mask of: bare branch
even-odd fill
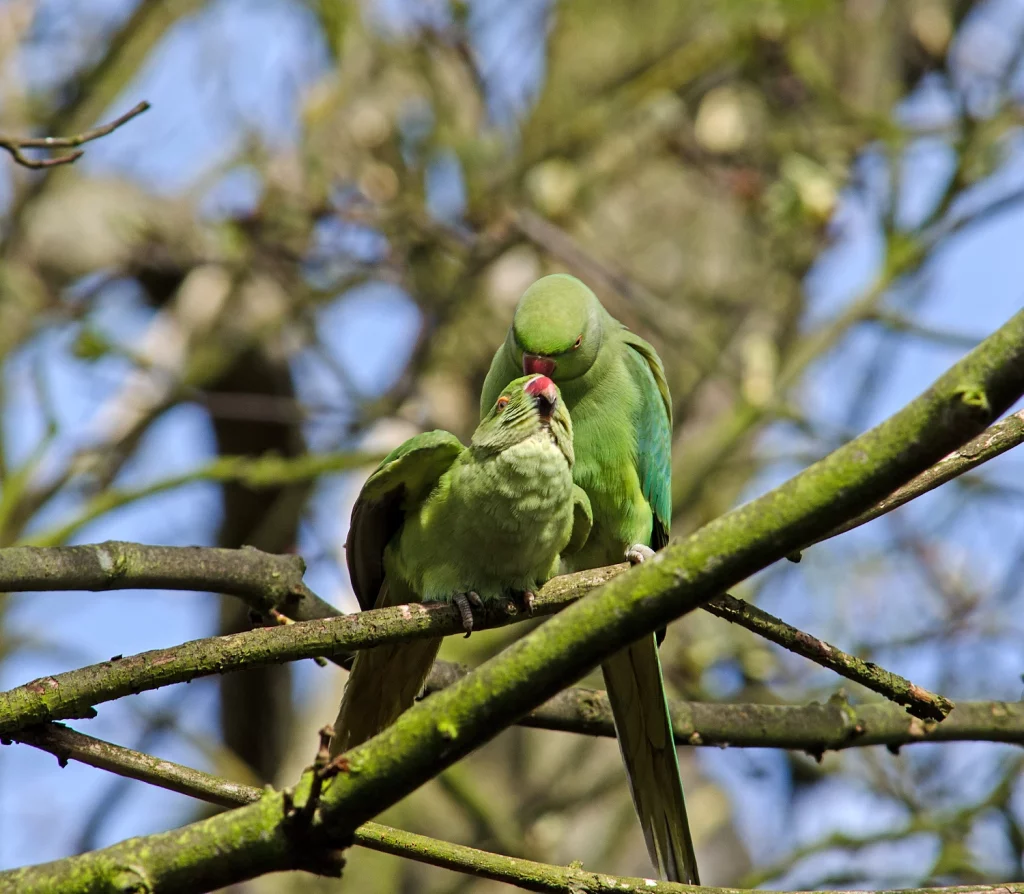
[[[839,692],[824,704],[792,705],[695,702],[669,699],[669,708],[676,742],[680,745],[726,747],[771,747],[805,751],[817,757],[826,751],[881,745],[894,749],[919,742],[988,741],[1024,744],[1024,704],[1009,702],[960,702],[943,722],[912,717],[898,705],[884,703],[852,704]],[[519,720],[521,726],[612,738],[616,737],[610,708],[605,691],[570,687]],[[450,685],[469,671],[465,668],[450,662],[437,662],[432,669],[424,689],[427,695]]]
[[[808,546],[813,545],[847,532],[879,517],[942,485],[1015,447],[1024,442],[1024,409],[1007,417],[989,428],[960,448],[952,452],[928,470],[898,489],[865,512],[837,527]],[[791,558],[798,561],[800,553],[795,553]]]
[[[922,688],[905,678],[886,670],[871,662],[866,662],[798,629],[760,609],[728,594],[724,594],[705,604],[704,608],[711,614],[739,625],[787,649],[862,685],[896,703],[905,706],[908,713],[923,720],[942,721],[954,707],[950,700]]]
[[[84,154],[83,150],[75,148],[88,142],[104,137],[146,111],[152,106],[144,100],[124,114],[110,122],[69,137],[45,137],[37,138],[6,136],[0,134],[0,148],[9,152],[16,163],[31,169],[41,169],[73,163]],[[33,159],[24,154],[24,149],[63,149],[72,148],[71,152],[42,159]]]
[[[261,789],[233,782],[187,767],[86,735],[60,724],[50,723],[23,730],[12,737],[13,741],[32,746],[53,754],[63,768],[70,759],[125,777],[144,782],[217,805],[231,807],[259,800]]]
[[[154,589],[213,591],[237,596],[258,611],[284,610],[300,600],[307,600],[327,617],[338,612],[321,600],[304,583],[305,562],[299,555],[275,555],[251,548],[234,549],[220,548],[151,546],[119,541],[107,541],[99,544],[62,547],[11,547],[0,550],[0,592],[20,591]]]

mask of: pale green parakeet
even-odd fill
[[[481,407],[484,414],[508,382],[527,372],[547,375],[557,383],[574,424],[574,483],[589,496],[594,525],[583,548],[563,560],[563,571],[583,570],[628,560],[635,564],[667,543],[671,516],[671,403],[663,366],[653,347],[613,318],[586,285],[571,275],[555,274],[538,279],[520,298],[506,339],[494,357],[482,391]],[[653,634],[608,659],[602,667],[621,751],[651,859],[664,879],[699,884],[656,640]]]
[[[560,553],[569,545],[584,542],[590,527],[588,498],[572,482],[573,451],[572,422],[555,384],[543,375],[517,377],[499,389],[467,448],[451,433],[437,430],[415,436],[390,453],[365,483],[354,505],[346,551],[352,585],[363,610],[414,602],[452,601],[459,607],[467,633],[472,629],[472,606],[511,596],[531,601],[532,591],[557,572]],[[413,703],[437,654],[441,639],[422,639],[360,651],[355,658],[335,725],[331,754],[343,753],[381,731]]]

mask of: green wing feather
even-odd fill
[[[422,501],[436,485],[439,478],[466,448],[452,433],[436,430],[416,435],[389,453],[366,481],[355,502],[346,547],[346,559],[353,588],[362,611],[375,607],[384,580],[383,550],[399,528],[407,510]]]
[[[449,432],[437,430],[414,436],[387,455],[365,483],[356,500],[346,545],[346,557],[353,588],[362,610],[407,602],[415,597],[402,580],[386,580],[384,569],[384,549],[400,527],[407,512],[424,500],[465,447]],[[360,651],[355,658],[335,725],[335,735],[331,743],[332,756],[358,745],[392,723],[411,704],[418,693],[439,649],[441,639],[425,639],[407,643],[397,643]]]
[[[655,635],[647,636],[609,658],[602,666],[620,746],[634,802],[651,858],[663,878],[695,885],[700,883],[679,773],[678,760]],[[650,546],[658,550],[668,542],[671,518],[671,458],[672,406],[664,368],[652,345],[623,327],[623,340],[630,350],[632,372],[641,384],[644,399],[636,420],[636,446],[637,468],[643,494],[654,515]]]
[[[671,474],[672,408],[667,381],[662,363],[653,347],[647,342],[627,329],[623,329],[623,341],[632,349],[631,356],[640,359],[633,367],[644,391],[644,403],[637,421],[637,453],[638,471],[644,495],[653,510],[654,518],[651,547],[660,550],[668,541],[672,513]]]

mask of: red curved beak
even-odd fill
[[[558,391],[552,380],[545,376],[541,375],[527,383],[524,389],[526,393],[533,397],[541,417],[545,420],[549,420],[558,401]]]
[[[551,376],[554,372],[556,368],[556,362],[550,358],[539,355],[524,353],[523,358],[523,370],[524,374],[539,374],[545,376]]]

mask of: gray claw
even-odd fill
[[[484,604],[479,594],[474,591],[469,591],[467,594],[457,593],[453,596],[452,600],[459,612],[463,628],[466,632],[464,637],[468,638],[473,630],[473,619],[472,608],[484,609]]]
[[[640,543],[635,543],[626,550],[625,557],[628,562],[633,566],[641,564],[655,555],[655,551],[648,546]]]

